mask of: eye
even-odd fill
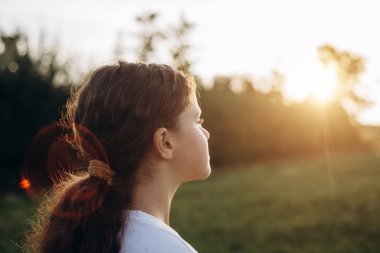
[[[204,121],[204,119],[202,118],[200,119],[198,119],[198,124],[202,125]]]

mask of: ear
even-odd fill
[[[155,150],[162,159],[169,160],[173,158],[174,148],[174,136],[169,132],[167,128],[161,127],[156,130],[153,137],[153,145]]]

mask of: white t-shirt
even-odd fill
[[[129,210],[125,211],[127,216],[129,213],[129,219],[127,222],[127,226],[124,226],[124,236],[121,240],[121,249],[120,253],[197,253],[197,251],[188,243],[172,228],[156,217],[140,210]]]

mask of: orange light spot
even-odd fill
[[[20,182],[20,188],[26,190],[28,190],[29,189],[31,185],[29,180],[25,178],[22,178]]]

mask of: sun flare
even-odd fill
[[[321,102],[326,102],[334,99],[335,92],[336,88],[336,78],[334,70],[331,66],[326,67],[322,66],[320,66],[312,83],[312,87],[310,91],[310,96],[316,99]]]
[[[297,101],[301,101],[307,98],[311,98],[321,103],[324,103],[333,100],[336,92],[337,84],[335,69],[331,66],[324,66],[321,62],[317,61],[312,61],[307,64],[304,64],[302,71],[297,70],[284,74],[288,77],[285,89],[285,93],[286,97],[290,100]]]

